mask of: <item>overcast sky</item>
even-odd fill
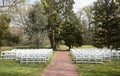
[[[73,0],[75,1],[74,8],[73,7],[74,12],[77,12],[79,9],[84,7],[85,6],[91,5],[94,1],[95,1],[97,0]]]

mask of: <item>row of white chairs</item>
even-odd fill
[[[27,63],[32,62],[33,63],[37,62],[41,63],[39,62],[44,62],[48,61],[51,56],[52,56],[53,52],[53,50],[51,49],[14,49],[10,51],[2,51],[1,54],[2,59],[7,59],[5,60],[11,59],[15,59],[16,61],[20,61],[20,63],[24,63],[23,62]]]
[[[120,57],[120,55],[116,50],[114,54],[113,55],[113,51],[109,49],[105,49],[104,47],[104,49],[90,48],[82,48],[80,49],[71,49],[70,52],[73,57],[73,58],[76,62],[77,64],[78,62],[85,63],[103,63],[105,61],[111,61],[111,58],[114,56],[112,55],[119,57]]]
[[[112,59],[115,59],[120,60],[120,51],[118,50],[112,50]]]

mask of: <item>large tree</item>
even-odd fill
[[[0,47],[5,45],[9,46],[7,45],[12,45],[20,43],[19,42],[19,36],[12,34],[12,32],[10,32],[10,26],[9,25],[11,21],[11,16],[9,14],[3,13],[0,15]],[[14,31],[13,30],[13,32],[14,32]]]
[[[6,35],[9,35],[7,34],[8,32],[9,24],[11,20],[10,16],[8,14],[4,13],[2,14],[0,14],[0,48],[3,44],[3,41],[7,40],[5,38]]]
[[[63,21],[61,22],[63,22],[62,26],[61,35],[62,40],[65,42],[65,46],[66,44],[69,48],[70,49],[74,46],[81,46],[83,43],[82,35],[81,30],[81,24],[79,20],[75,14],[72,9],[73,9],[74,0],[68,0],[64,3],[67,5],[64,6],[63,13]]]
[[[65,1],[63,0],[50,0],[52,1],[46,0],[41,0],[42,5],[44,10],[44,13],[47,17],[48,22],[47,20],[48,23],[46,27],[47,33],[48,31],[48,36],[50,41],[51,47],[52,48],[55,50],[57,50],[59,47],[59,43],[60,39],[59,38],[60,30],[60,26],[62,15],[63,10],[62,12],[62,10],[64,6],[63,6]]]
[[[64,26],[62,27],[61,34],[61,39],[65,42],[65,46],[66,44],[69,48],[69,51],[72,47],[73,49],[73,46],[81,46],[83,43],[83,41],[81,29],[81,25],[78,18],[77,18],[75,14],[73,15],[71,15],[72,20],[71,18],[70,21],[66,21],[64,22]]]
[[[32,6],[34,7],[29,11],[28,16],[27,22],[25,26],[25,30],[27,34],[28,35],[30,40],[33,44],[33,46],[34,44],[37,49],[41,43],[42,44],[44,40],[44,29],[46,24],[46,20],[45,16],[41,13],[44,11],[42,11],[41,6],[39,2],[36,2],[36,4]]]
[[[62,29],[67,27],[63,27],[69,25],[70,28],[71,26],[70,27],[71,23],[67,23],[73,21],[74,21],[74,17],[75,15],[72,9],[73,9],[74,0],[50,0],[52,1],[46,0],[42,0],[43,10],[44,8],[44,14],[47,15],[48,20],[48,24],[46,28],[47,28],[48,33],[51,45],[51,48],[55,49],[54,50],[58,49],[59,44],[58,44],[60,40],[64,40],[66,39],[61,39],[61,30],[64,30]],[[74,25],[74,22],[72,22],[72,25]],[[68,31],[67,33],[69,33]],[[76,21],[76,18],[75,19]]]
[[[120,6],[118,2],[115,1],[117,0],[98,0],[98,1],[94,3],[93,10],[93,16],[94,14],[93,18],[93,22],[95,26],[94,39],[93,39],[95,43],[94,44],[95,46],[100,47],[116,48],[116,50],[119,46],[120,42],[120,15],[119,17],[120,13],[119,12],[118,13],[119,9]]]

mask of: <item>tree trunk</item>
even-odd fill
[[[107,45],[107,48],[110,49],[110,45]]]
[[[55,50],[56,50],[55,46],[55,42],[54,37],[52,32],[50,35],[49,33],[50,44],[52,49]]]
[[[36,38],[36,47],[38,50],[39,46],[39,37],[37,32],[36,36],[37,40]]]
[[[71,45],[67,46],[69,47],[69,52],[71,48]]]
[[[0,51],[1,49],[1,44],[0,46]]]
[[[108,31],[106,39],[107,37],[107,48],[110,49],[111,43],[111,41],[110,30],[109,26],[107,26],[108,28],[107,29]]]
[[[3,7],[5,5],[4,2],[4,0],[3,1]]]
[[[89,26],[88,24],[89,34],[89,38],[91,35],[91,31],[90,28],[91,28],[90,24],[91,26],[90,21],[89,19]]]
[[[55,39],[55,49],[58,50],[59,50],[59,41]]]

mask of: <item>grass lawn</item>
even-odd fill
[[[15,48],[16,47],[8,46],[5,46],[1,47],[0,51],[9,50],[11,50]]]
[[[94,46],[90,45],[84,45],[80,47],[72,47],[75,48],[96,48]],[[68,50],[69,48],[65,45],[60,45],[60,50]]]
[[[60,45],[59,48],[60,46],[60,50],[65,50],[70,49],[65,45]]]
[[[33,64],[34,63],[27,63],[29,64],[24,63],[20,64],[21,63],[14,61],[16,60],[0,60],[0,76],[42,76],[42,74],[47,66],[49,65],[51,61],[54,56],[52,57],[51,58],[47,63],[39,63],[41,64],[37,63]]]
[[[76,64],[76,67],[78,72],[80,76],[120,76],[120,60],[116,61],[118,60],[114,60],[110,62],[106,62],[102,64]]]
[[[90,45],[84,45],[80,47],[78,48],[96,48],[94,46]]]

